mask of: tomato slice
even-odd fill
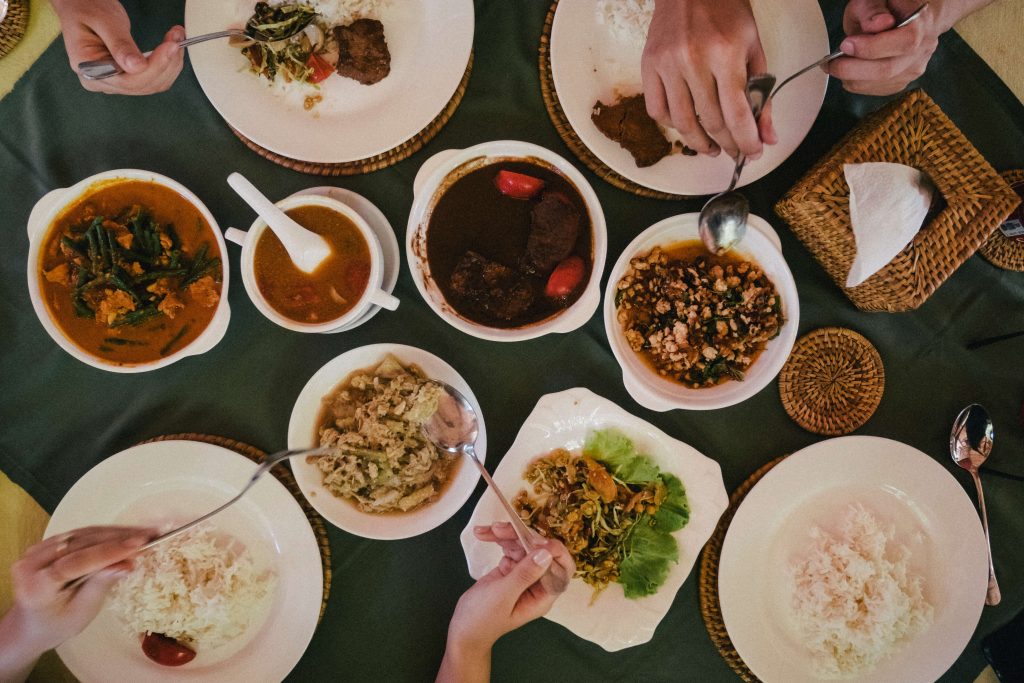
[[[193,660],[196,655],[195,651],[173,638],[157,633],[147,633],[142,640],[142,649],[146,656],[157,663],[166,666],[180,666]]]
[[[500,170],[497,175],[495,183],[501,193],[512,198],[525,200],[534,197],[544,186],[546,181],[528,175],[506,170]]]
[[[306,64],[312,71],[308,79],[310,83],[320,83],[335,72],[331,64],[314,52],[310,54]]]
[[[582,282],[585,272],[585,264],[579,256],[574,255],[567,258],[557,265],[549,277],[545,290],[545,294],[548,298],[557,299],[566,297],[573,293]]]

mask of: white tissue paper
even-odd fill
[[[846,282],[848,289],[857,286],[890,262],[910,242],[920,229],[931,203],[933,187],[929,179],[917,169],[894,163],[872,162],[868,163],[844,165],[844,174],[850,190],[850,215],[857,251]]]

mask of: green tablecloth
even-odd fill
[[[100,171],[123,167],[148,168],[181,181],[205,201],[222,226],[248,226],[253,214],[224,182],[229,171],[240,170],[275,199],[323,181],[274,166],[251,153],[234,137],[204,97],[189,67],[168,93],[146,98],[116,98],[84,92],[72,76],[59,40],[0,105],[0,198],[3,245],[0,254],[0,467],[50,511],[78,478],[105,457],[148,437],[180,431],[227,435],[269,450],[283,448],[291,405],[311,373],[348,348],[384,341],[418,345],[450,361],[473,387],[487,416],[492,470],[540,395],[585,385],[719,461],[730,491],[764,462],[819,440],[795,425],[782,410],[775,383],[741,405],[712,412],[651,413],[630,400],[608,347],[599,313],[580,331],[517,344],[487,343],[459,333],[436,317],[421,300],[404,265],[396,292],[403,302],[398,313],[383,313],[356,331],[334,336],[304,336],[275,327],[255,310],[240,284],[236,248],[230,246],[233,320],[226,338],[211,352],[141,376],[108,374],[77,362],[51,342],[34,316],[25,285],[25,220],[38,196]],[[878,348],[886,365],[887,389],[877,413],[859,433],[895,438],[921,449],[948,467],[947,436],[951,420],[966,403],[979,400],[992,411],[998,436],[992,466],[1024,475],[1024,431],[1016,413],[1024,396],[1024,338],[968,353],[964,341],[1024,326],[1024,275],[1001,271],[974,257],[918,311],[902,314],[863,314],[852,307],[818,264],[771,212],[772,203],[860,117],[883,100],[848,95],[832,82],[818,122],[789,162],[748,189],[753,211],[776,225],[801,295],[801,333],[825,325],[845,325],[863,332]],[[394,542],[368,541],[331,529],[334,583],[326,615],[292,679],[426,681],[437,671],[454,602],[470,583],[458,538],[481,487],[474,497],[450,522],[418,538]],[[475,66],[465,99],[445,129],[423,151],[385,171],[332,182],[364,194],[382,209],[403,241],[414,173],[433,152],[494,139],[522,139],[549,147],[573,160],[544,112],[537,75],[537,49],[547,2],[477,1]],[[649,644],[611,654],[542,619],[500,640],[494,652],[494,680],[731,680],[734,676],[712,646],[701,621],[695,570]],[[997,169],[1024,167],[1024,108],[957,36],[945,36],[921,84]],[[978,641],[1024,607],[1024,484],[991,476],[986,479],[996,566],[1004,592],[1001,606],[985,609],[977,634],[945,679],[969,682],[984,668]],[[701,202],[659,202],[621,192],[584,170],[601,199],[608,220],[610,264],[638,231],[669,215],[698,210]],[[152,45],[171,22],[181,21],[183,3],[127,2],[141,45]],[[826,2],[827,19],[836,43],[842,3]]]

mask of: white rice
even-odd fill
[[[316,10],[321,16],[321,22],[333,26],[348,24],[359,18],[380,19],[380,12],[391,0],[303,0],[304,4],[307,4]]]
[[[843,678],[864,673],[932,623],[933,609],[922,597],[922,578],[908,574],[908,551],[902,546],[894,544],[894,529],[882,527],[876,518],[860,504],[854,504],[845,512],[839,536],[833,536],[816,527],[811,532],[813,543],[808,553],[792,566],[794,617],[801,639],[811,650],[817,674],[825,678]]]
[[[654,0],[598,0],[596,8],[598,22],[609,27],[610,32],[615,39],[642,49],[646,39],[649,27],[654,10]]]
[[[179,640],[195,648],[213,648],[241,635],[263,612],[276,580],[269,571],[258,572],[249,553],[237,547],[239,543],[214,534],[208,526],[202,526],[164,542],[136,557],[134,569],[112,590],[110,606],[123,620],[132,636],[148,633],[159,633]]]

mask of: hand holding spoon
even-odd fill
[[[544,539],[525,524],[494,482],[477,456],[474,448],[478,432],[477,416],[473,407],[459,391],[445,383],[433,380],[442,390],[436,412],[422,426],[423,434],[439,448],[451,453],[460,453],[469,457],[506,511],[518,540],[528,554],[542,546]],[[554,561],[539,582],[552,594],[564,593],[570,579],[558,563]]]
[[[950,437],[950,450],[954,462],[971,474],[977,490],[982,521],[989,553],[989,575],[986,604],[997,605],[1001,599],[1001,594],[995,575],[987,516],[979,469],[991,453],[994,437],[993,424],[986,410],[978,404],[972,404],[963,410],[955,420]]]

